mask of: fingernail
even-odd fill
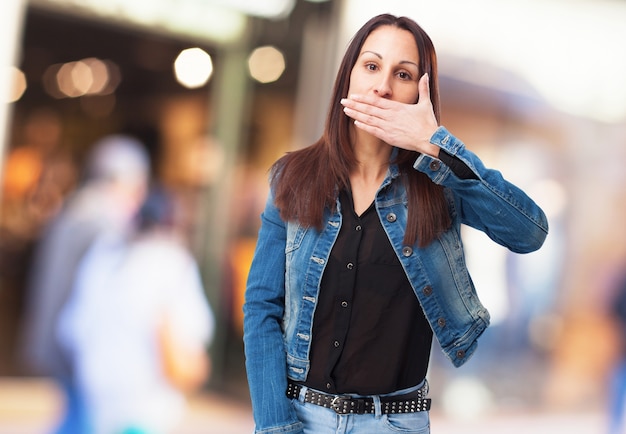
[[[346,98],[342,98],[340,101],[341,104],[345,104],[347,101],[347,99]]]

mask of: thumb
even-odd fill
[[[425,73],[420,79],[418,85],[419,98],[418,102],[422,102],[426,101],[430,102],[430,96],[429,77],[428,73]]]

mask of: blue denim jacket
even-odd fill
[[[498,171],[485,168],[481,161],[443,127],[439,127],[430,141],[464,162],[477,175],[478,179],[460,179],[442,161],[423,154],[414,163],[414,168],[428,175],[432,181],[443,186],[451,210],[452,224],[450,229],[424,248],[402,245],[407,218],[407,198],[397,167],[392,165],[375,198],[376,211],[442,349],[456,367],[464,364],[476,349],[477,340],[489,324],[489,314],[478,298],[466,266],[460,232],[462,223],[483,231],[493,240],[514,252],[522,253],[534,251],[542,245],[549,229],[544,213],[525,193],[504,179]],[[257,433],[300,433],[302,428],[285,393],[288,377],[296,381],[305,380],[309,369],[309,354],[314,313],[323,272],[342,223],[341,209],[325,215],[326,225],[321,232],[282,220],[270,194],[264,211],[255,254],[248,279],[244,309],[244,338],[247,372]]]

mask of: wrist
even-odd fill
[[[440,147],[434,144],[429,141],[425,141],[422,145],[420,151],[421,153],[435,158],[439,158]]]

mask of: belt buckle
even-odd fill
[[[366,403],[366,399],[362,398],[358,398],[347,395],[338,395],[333,397],[332,401],[330,403],[330,408],[338,414],[364,414],[367,412]]]
[[[338,414],[346,414],[350,412],[349,408],[349,403],[353,399],[349,396],[343,395],[335,395],[330,404],[330,408]]]

